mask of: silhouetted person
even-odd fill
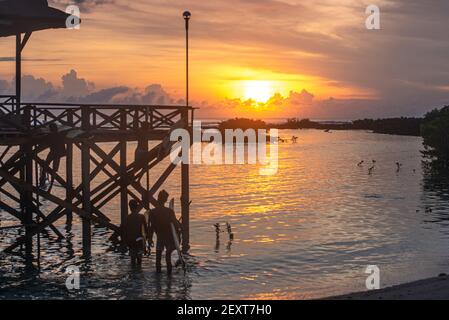
[[[52,169],[57,172],[59,168],[60,163],[60,159],[66,155],[66,151],[64,138],[62,134],[58,132],[58,127],[54,122],[49,125],[50,132],[48,136],[49,148],[49,152],[45,161],[46,165],[49,166],[52,164]],[[45,185],[46,177],[47,173],[45,169],[46,168],[42,168],[39,184],[41,187]],[[54,181],[54,177],[51,178],[51,184]]]
[[[135,173],[139,180],[145,171],[143,168],[145,167],[149,160],[148,145],[148,141],[147,134],[150,128],[150,124],[147,122],[142,122],[141,126],[137,132],[138,137],[137,138],[137,146],[135,152],[135,165],[139,172],[140,173]]]
[[[152,241],[153,233],[155,232],[157,236],[156,251],[156,272],[161,273],[161,264],[162,254],[165,248],[165,257],[167,269],[167,273],[171,275],[172,271],[171,254],[176,248],[171,228],[171,224],[173,224],[177,232],[182,227],[176,217],[175,213],[172,209],[165,207],[165,203],[167,202],[169,195],[164,189],[158,194],[157,207],[149,211],[149,240]]]
[[[140,206],[136,200],[129,200],[129,207],[131,212],[128,216],[124,225],[124,239],[129,249],[129,253],[131,258],[131,262],[133,266],[137,265],[141,265],[142,261],[142,257],[144,250],[145,243],[144,238],[146,231],[146,223],[144,215],[139,214]]]
[[[144,165],[146,160],[147,160],[148,148],[148,139],[146,135],[148,132],[150,128],[150,124],[147,122],[143,122],[141,125],[140,129],[138,131],[137,143],[137,147],[135,151],[135,158],[136,164],[140,164],[142,166]]]

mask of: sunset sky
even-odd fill
[[[449,104],[449,0],[322,0],[310,1],[288,0],[218,0],[196,1],[166,0],[49,0],[50,5],[63,9],[68,4],[80,4],[83,23],[80,30],[53,30],[34,33],[24,52],[24,100],[99,102],[184,103],[184,22],[181,13],[188,8],[192,13],[190,38],[191,48],[191,97],[193,105],[201,108],[200,115],[206,117],[248,116],[261,118],[308,117],[318,119],[346,119],[411,115],[421,115],[429,109]],[[14,37],[0,38],[0,94],[13,93],[11,85],[14,75]],[[366,30],[365,25],[365,10],[368,4],[378,4],[381,14],[381,30]]]

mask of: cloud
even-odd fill
[[[11,94],[11,86],[9,82],[4,80],[0,80],[0,94],[4,95]]]
[[[426,111],[442,105],[420,104],[415,108],[409,106],[405,108],[398,105],[393,108],[382,99],[337,99],[332,97],[324,99],[318,98],[306,89],[298,91],[291,91],[285,96],[279,93],[275,93],[264,103],[248,99],[224,99],[217,101],[191,101],[192,105],[201,109],[195,114],[202,118],[222,118],[239,117],[262,118],[284,118],[295,117],[299,118],[348,120],[350,119],[392,117],[401,116],[422,116]],[[168,92],[161,84],[151,84],[142,89],[119,85],[97,89],[94,83],[79,76],[76,70],[71,70],[61,77],[61,85],[56,85],[40,77],[25,74],[22,78],[22,102],[52,102],[90,104],[170,105],[184,105],[185,101]],[[0,94],[10,94],[14,92],[14,81],[0,80]],[[448,91],[447,87],[441,89]]]
[[[109,104],[136,104],[157,105],[180,104],[184,100],[178,100],[173,97],[165,90],[161,84],[149,84],[145,89],[131,88],[123,85],[99,89],[97,90],[94,83],[79,77],[77,71],[72,69],[61,77],[61,86],[57,86],[43,78],[39,78],[32,75],[22,75],[22,101],[29,102],[55,102]],[[13,81],[0,80],[0,94],[12,94],[14,86]]]
[[[31,75],[23,75],[22,78],[22,87],[27,88],[25,92],[27,93],[23,95],[23,101],[42,101],[56,94],[55,89],[52,83],[47,81],[42,78],[36,78]]]
[[[88,95],[90,91],[94,88],[94,84],[86,81],[85,79],[79,78],[75,70],[71,70],[68,74],[62,76],[62,84],[63,86],[61,91],[61,95],[65,97],[69,97],[74,98]]]
[[[79,6],[81,11],[88,12],[90,12],[93,8],[94,7],[100,5],[111,4],[115,2],[114,0],[49,0],[48,2],[50,6],[58,6],[63,7],[61,6],[75,5]]]
[[[130,89],[124,86],[119,86],[121,87],[116,87],[103,89],[92,93],[85,96],[80,97],[77,99],[70,98],[69,100],[70,102],[85,103],[94,103],[98,104],[109,103],[113,100],[113,98],[120,94],[127,92]]]
[[[410,115],[421,114],[429,108],[449,103],[449,63],[449,44],[447,40],[449,0],[377,0],[381,15],[381,30],[367,30],[364,23],[366,6],[372,2],[365,0],[325,0],[313,1],[283,0],[217,0],[213,1],[189,1],[188,6],[192,13],[191,28],[192,50],[192,75],[202,74],[192,79],[192,88],[199,87],[208,95],[197,94],[198,105],[209,105],[211,110],[221,111],[216,105],[226,103],[201,100],[224,93],[215,90],[228,81],[227,76],[217,71],[217,66],[231,70],[246,69],[263,71],[268,75],[284,75],[290,79],[322,79],[310,85],[299,82],[294,91],[300,96],[302,88],[319,89],[313,92],[315,108],[317,101],[326,101],[332,96],[338,97],[332,103],[344,101],[358,114],[363,100],[348,97],[368,97],[379,101],[372,111],[381,116],[389,114]],[[146,83],[137,83],[135,73],[144,72],[148,83],[162,83],[179,92],[183,74],[178,62],[183,60],[183,23],[181,14],[187,4],[185,0],[162,1],[158,0],[50,0],[49,5],[63,6],[74,3],[80,5],[85,24],[79,31],[66,33],[60,38],[52,36],[58,31],[37,33],[31,41],[42,39],[45,44],[25,53],[36,56],[62,58],[70,66],[82,70],[96,70],[90,80],[116,87],[108,81],[118,70],[129,83],[122,83],[116,86],[136,86],[144,88]],[[141,90],[130,89],[114,96],[112,100],[140,103],[144,101],[169,101],[154,94],[158,91],[149,94]],[[26,70],[36,73],[43,69],[39,64],[28,63]],[[290,103],[297,105],[295,99],[307,99],[303,97],[292,96]],[[61,70],[60,65],[48,70],[48,77],[55,70]],[[277,96],[272,101],[282,102],[284,98]],[[350,109],[335,106],[327,110]],[[76,42],[76,50],[66,44]],[[338,113],[330,113],[327,117],[338,117]],[[4,57],[3,61],[11,61],[11,57]]]

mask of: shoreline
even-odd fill
[[[382,289],[351,293],[338,296],[325,297],[321,300],[445,300],[449,299],[449,276],[445,274],[438,275],[439,276],[388,287]]]
[[[226,129],[240,129],[244,130],[249,129],[290,129],[294,130],[299,129],[313,129],[322,130],[326,132],[346,130],[368,130],[374,133],[407,136],[421,136],[421,132],[422,118],[398,118],[376,119],[370,119],[356,120],[349,122],[318,122],[307,119],[295,119],[297,118],[288,119],[282,123],[268,123],[261,120],[256,120],[245,118],[234,118],[209,126],[209,128],[213,128],[222,131]]]

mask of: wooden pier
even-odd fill
[[[2,253],[22,255],[27,263],[33,265],[38,234],[46,230],[59,238],[64,237],[55,225],[56,221],[65,218],[68,225],[73,223],[72,215],[76,214],[81,218],[82,228],[82,245],[83,255],[87,257],[91,255],[91,227],[94,223],[119,233],[121,226],[113,224],[103,209],[105,205],[116,197],[120,199],[121,223],[126,220],[128,213],[128,199],[135,199],[146,209],[156,204],[155,195],[177,166],[170,162],[159,178],[150,185],[143,186],[140,182],[140,178],[162,162],[169,154],[172,144],[169,139],[170,132],[176,128],[185,128],[191,133],[194,116],[194,108],[181,106],[123,105],[24,103],[18,102],[15,96],[0,96],[0,208],[19,221],[16,227],[25,229],[23,236],[18,236]],[[49,149],[51,141],[48,127],[52,123],[57,125],[59,134],[63,137],[66,148],[65,174],[57,173],[41,156]],[[182,230],[182,247],[184,252],[189,249],[189,164],[183,163],[181,167],[181,204]],[[148,151],[148,162],[142,167],[138,167],[134,159],[127,159],[128,144],[142,138],[158,143]],[[65,189],[65,198],[56,197],[52,192],[39,187],[39,168],[45,170],[50,177]],[[74,148],[78,148],[81,155],[80,163],[73,161]],[[74,185],[74,171],[81,173],[81,183]],[[100,144],[105,142],[112,144],[112,149],[108,151],[103,150]],[[43,210],[40,199],[45,199],[49,213]],[[149,129],[144,131],[140,130],[142,123],[148,123]],[[107,177],[100,180],[99,174]]]

